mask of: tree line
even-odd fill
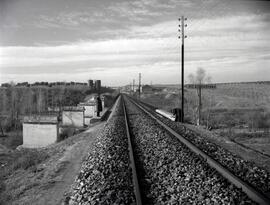
[[[13,86],[6,88],[0,88],[0,132],[8,132],[14,130],[20,129],[22,124],[22,118],[24,115],[39,114],[47,112],[49,107],[56,107],[60,108],[63,106],[76,106],[78,103],[83,101],[86,96],[94,92],[94,91],[86,87],[85,88],[67,87],[66,86],[52,87],[53,88],[43,86],[35,87],[18,87]],[[110,88],[102,87],[100,92],[109,92],[113,91]]]

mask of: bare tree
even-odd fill
[[[194,74],[189,74],[188,79],[189,77],[189,81],[191,84],[195,84],[196,82]]]
[[[192,74],[191,74],[188,76],[191,84],[193,84],[197,91],[198,99],[197,114],[197,125],[200,125],[201,123],[201,119],[202,101],[202,85],[211,82],[211,77],[206,75],[206,71],[203,68],[199,67],[196,72],[196,75]]]
[[[196,72],[196,83],[200,85],[204,83],[205,83],[206,75],[206,73],[204,69],[200,67],[199,67]]]

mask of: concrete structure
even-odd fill
[[[176,117],[174,114],[164,110],[158,109],[154,110],[161,115],[173,121],[175,121]]]
[[[215,84],[187,84],[186,83],[185,88],[194,89],[196,89],[200,87],[204,89],[216,89],[217,87],[217,85]]]
[[[59,123],[58,118],[57,116],[43,115],[34,115],[30,116],[25,116],[23,120],[23,147],[31,148],[35,148],[44,147],[54,143],[58,141],[59,139]]]
[[[88,125],[90,124],[90,120],[94,117],[95,117],[97,113],[96,109],[96,105],[95,101],[90,102],[82,103],[78,104],[78,107],[84,108],[85,112],[84,113],[84,122],[87,126]]]
[[[78,106],[83,108],[85,109],[84,116],[87,117],[94,117],[96,112],[96,103],[93,101],[91,102],[82,103],[78,104]]]
[[[87,126],[91,124],[91,119],[94,119],[91,117],[85,117],[84,120],[85,121],[85,125],[87,125]]]
[[[84,120],[86,125],[89,125],[91,120],[91,119],[96,118],[100,118],[98,117],[97,116],[97,102],[96,100],[98,95],[90,95],[87,100],[86,102],[82,102],[78,104],[78,107],[84,108]],[[105,111],[105,97],[103,96],[100,97],[102,105],[102,109],[101,116]]]
[[[76,127],[81,128],[79,127],[84,127],[85,122],[84,119],[84,113],[85,109],[82,107],[64,107],[62,111],[62,125],[65,126]]]

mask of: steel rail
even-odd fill
[[[129,100],[143,111],[149,116],[153,119],[172,135],[176,137],[192,151],[198,155],[202,156],[211,167],[213,168],[230,182],[236,186],[236,187],[241,188],[243,192],[244,192],[254,201],[262,205],[268,205],[270,204],[270,200],[268,197],[261,193],[241,179],[233,174],[233,173],[220,164],[220,163],[209,156],[198,148],[192,143],[169,127],[164,123],[157,118],[151,113],[142,106],[133,100],[133,99],[129,98]]]
[[[132,175],[134,188],[134,192],[136,200],[136,205],[142,205],[141,195],[139,186],[137,174],[135,162],[134,158],[134,154],[131,141],[130,132],[128,121],[128,117],[125,105],[124,98],[122,101],[124,113],[125,119],[126,130],[128,141],[129,153],[130,163],[132,170]]]

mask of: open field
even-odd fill
[[[248,147],[254,150],[256,150],[265,155],[270,157],[270,149],[269,147],[270,143],[270,139],[269,134],[236,134],[233,139],[233,140],[241,145]]]
[[[270,109],[270,84],[246,84],[242,83],[244,84],[225,84],[217,85],[217,89],[209,90],[203,90],[203,95],[205,95],[208,99],[208,97],[213,98],[214,104],[214,108],[226,108],[230,109],[235,108],[263,108],[267,110],[268,112]]]
[[[270,136],[269,132],[270,124],[270,84],[265,84],[242,83],[238,84],[217,84],[217,89],[206,89],[202,90],[202,123],[203,127],[211,127],[213,131],[207,131],[206,137],[210,138],[227,149],[239,155],[243,158],[254,162],[259,166],[266,167],[270,172],[270,167],[266,164],[270,162],[270,156],[266,156],[270,154]],[[170,85],[162,90],[161,92],[142,94],[141,100],[159,108],[164,109],[169,111],[176,107],[180,107],[180,103],[179,90],[176,85]],[[186,104],[185,111],[185,119],[191,123],[195,124],[197,116],[198,97],[196,89],[185,89],[185,100]],[[204,129],[200,127],[198,132],[202,133]]]
[[[270,84],[244,83],[238,84],[217,84],[217,89],[202,89],[202,110],[204,114],[202,118],[213,116],[212,118],[218,117],[222,118],[220,120],[226,121],[226,118],[230,118],[230,115],[237,114],[240,121],[245,119],[250,121],[250,117],[256,114],[265,114],[270,112]],[[180,107],[179,86],[175,85],[170,85],[167,87],[163,84],[164,90],[158,93],[146,94],[142,94],[142,100],[148,103],[169,111],[170,110],[175,107]],[[196,89],[185,89],[185,100],[186,104],[185,111],[186,115],[194,121],[194,118],[196,118],[196,111],[198,104],[198,98]],[[247,121],[241,124],[248,123]],[[224,117],[220,116],[218,115],[223,115]]]
[[[259,108],[263,107],[264,108],[270,110],[270,84],[244,83],[238,84],[217,84],[217,89],[204,89],[202,92],[203,100],[206,101],[212,99],[212,108],[231,108],[229,109],[236,108]],[[167,94],[173,94],[178,95],[179,93],[179,85],[171,85],[167,88],[166,85],[162,85],[162,87],[166,87],[168,90]],[[186,93],[185,92],[188,101],[191,96],[196,96],[196,89],[185,89]],[[171,96],[168,95],[167,98]]]

